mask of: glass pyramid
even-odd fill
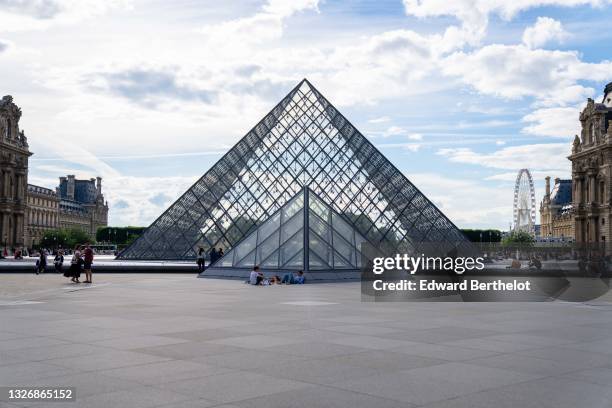
[[[259,265],[265,270],[307,270],[311,271],[324,270],[330,271],[336,269],[359,270],[361,262],[360,246],[367,240],[358,232],[339,214],[308,188],[306,187],[268,219],[246,237],[211,267],[216,268],[251,268],[255,265]]]
[[[195,259],[198,248],[203,247],[207,254],[212,247],[222,247],[226,253],[264,223],[306,186],[330,206],[356,231],[374,245],[380,244],[400,252],[441,254],[471,252],[472,247],[463,234],[328,101],[305,78],[293,89],[252,129],[156,220],[145,231],[135,242],[119,254],[119,259],[156,259],[179,260]],[[330,263],[328,256],[320,262]]]

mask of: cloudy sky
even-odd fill
[[[612,80],[610,17],[612,13],[612,0],[272,0],[264,1],[18,0],[0,0],[0,95],[11,94],[23,111],[21,122],[31,146],[30,183],[54,188],[60,175],[73,174],[83,178],[102,176],[112,225],[148,225],[283,97],[301,79],[306,77],[460,227],[507,227],[512,217],[513,182],[519,168],[530,168],[536,181],[536,200],[541,201],[544,175],[567,177],[570,173],[568,156],[572,138],[579,128],[578,113],[588,97],[601,99],[604,85]]]

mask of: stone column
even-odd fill
[[[24,242],[24,225],[23,221],[24,219],[24,215],[22,214],[16,214],[15,217],[15,240],[14,242],[16,247],[21,246],[23,246]]]

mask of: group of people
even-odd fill
[[[82,283],[79,279],[81,275],[84,271],[86,279],[83,283],[93,283],[92,278],[92,266],[94,258],[94,252],[88,243],[84,245],[77,245],[74,250],[71,260],[70,266],[63,274],[65,277],[70,278],[73,283]],[[47,250],[41,249],[36,265],[35,273],[38,274],[45,272],[47,265]],[[55,270],[58,273],[62,273],[64,265],[64,254],[62,250],[58,250],[53,261]]]
[[[285,274],[282,279],[278,275],[274,275],[267,279],[260,270],[259,266],[254,266],[253,270],[250,273],[248,283],[252,285],[265,285],[296,284],[305,284],[305,279],[304,272],[300,270],[296,274],[290,273]]]
[[[200,247],[197,254],[197,262],[199,274],[205,270],[205,264],[206,254],[204,248]],[[224,256],[223,248],[220,247],[218,250],[213,246],[210,253],[210,264],[212,264]]]

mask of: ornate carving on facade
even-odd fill
[[[23,246],[25,239],[25,221],[27,186],[28,161],[30,154],[24,132],[19,129],[19,122],[22,113],[20,108],[14,103],[12,96],[4,96],[0,101],[0,244],[9,250]]]
[[[611,193],[612,185],[612,104],[610,100],[610,94],[612,90],[612,82],[605,87],[603,103],[597,103],[589,98],[586,106],[579,116],[582,128],[579,139],[574,139],[572,153],[568,158],[572,163],[572,206],[574,230],[576,242],[583,243],[605,243],[610,241],[611,233],[610,222],[612,197]]]

